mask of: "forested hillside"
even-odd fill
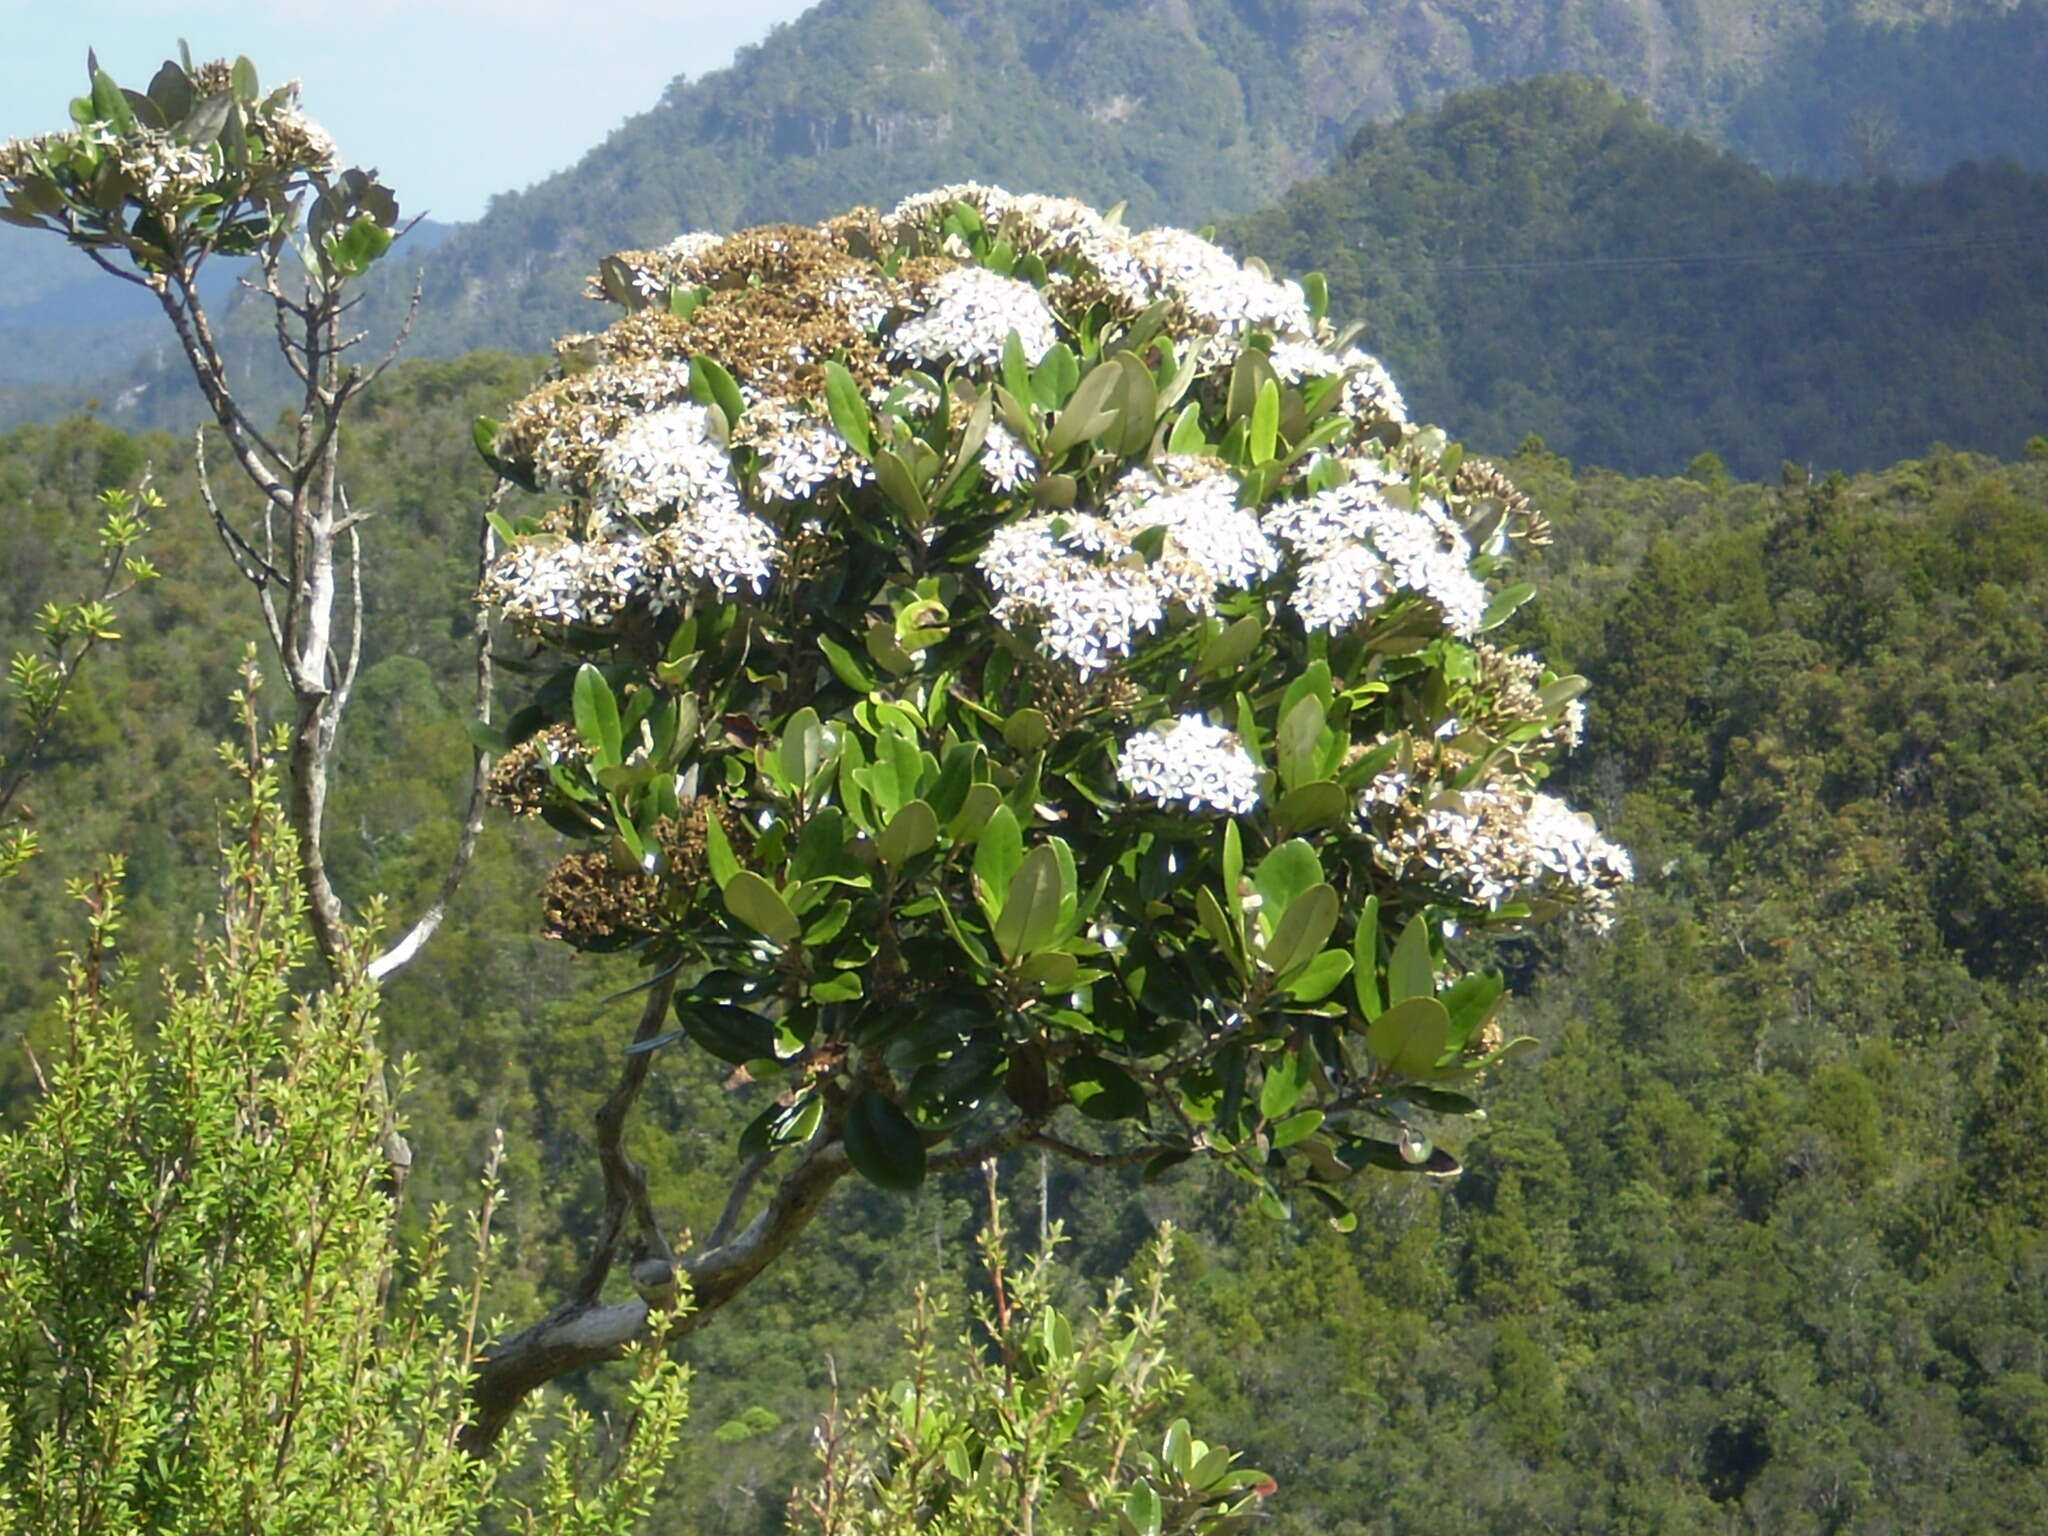
[[[1183,1224],[1178,1352],[1197,1374],[1199,1423],[1281,1478],[1269,1528],[1284,1533],[2035,1531],[2048,1522],[2048,995],[2048,634],[2048,442],[2015,464],[1946,452],[1859,477],[1738,485],[1704,457],[1685,478],[1628,479],[1531,449],[1510,466],[1558,529],[1520,638],[1594,678],[1592,718],[1568,788],[1634,850],[1642,878],[1611,939],[1552,937],[1502,953],[1524,990],[1516,1020],[1556,1049],[1488,1084],[1492,1118],[1461,1146],[1470,1172],[1447,1189],[1388,1179],[1364,1201],[1359,1235],[1270,1223],[1198,1172],[1146,1186],[1055,1165],[1049,1210],[1069,1226],[1075,1288],[1119,1272],[1157,1219]],[[225,588],[180,444],[77,419],[0,436],[0,501],[9,531],[0,610],[15,627],[90,559],[92,495],[155,464],[169,504],[151,551],[165,570],[62,729],[33,796],[50,853],[5,895],[0,1017],[45,1029],[50,945],[71,927],[59,886],[99,848],[129,851],[135,988],[205,910],[230,665],[256,627]],[[416,1193],[467,1203],[492,1127],[508,1129],[514,1269],[493,1301],[524,1312],[531,1282],[577,1262],[566,1213],[592,1210],[583,1140],[629,1022],[604,994],[635,979],[633,967],[540,942],[533,894],[553,842],[497,824],[451,928],[388,992],[393,1043],[418,1053]],[[468,536],[487,478],[467,451],[467,420],[525,392],[537,365],[509,356],[409,366],[379,386],[350,443],[354,506],[369,512],[371,639],[332,824],[347,889],[387,889],[401,908],[435,877],[460,791]],[[804,1246],[687,1347],[698,1368],[692,1436],[665,1505],[679,1529],[767,1533],[808,1460],[831,1369],[855,1387],[888,1379],[896,1346],[874,1323],[921,1278],[960,1274],[975,1216],[966,1180],[902,1198],[845,1190]],[[639,1142],[663,1209],[705,1227],[749,1092],[657,1068]],[[1034,1219],[1040,1169],[1034,1154],[1004,1167],[1011,1197]]]
[[[1131,205],[1134,219],[1196,225],[1263,206],[1291,182],[1320,172],[1361,125],[1432,109],[1449,92],[1556,71],[1583,72],[1643,99],[1657,120],[1702,136],[1772,171],[1824,178],[1937,177],[1962,160],[2004,158],[2048,169],[2048,122],[2034,101],[2048,62],[2048,0],[1772,0],[1766,4],[1561,0],[1511,6],[1471,0],[826,0],[719,72],[674,85],[566,172],[504,195],[430,260],[418,346],[429,356],[478,347],[537,349],[578,322],[580,275],[606,252],[661,243],[684,229],[820,218],[858,200],[885,203],[925,186],[971,178]],[[132,419],[168,425],[155,400],[175,373],[145,372],[110,384],[139,347],[120,355],[102,313],[83,316],[36,280],[46,258],[21,252],[22,237],[0,231],[0,357],[0,419],[19,420],[62,402],[58,384],[83,381],[108,400],[147,385]],[[395,319],[426,243],[415,242],[383,306]],[[51,331],[84,322],[85,346],[50,347]],[[50,119],[58,122],[67,81],[52,83]],[[384,167],[403,195],[404,166]]]
[[[1882,6],[1784,0],[1765,5],[1394,3],[1354,0],[827,0],[719,73],[675,86],[567,172],[501,198],[429,265],[423,344],[439,352],[479,346],[536,348],[577,322],[580,273],[602,253],[663,242],[681,230],[821,218],[855,201],[886,203],[926,186],[972,178],[1131,206],[1133,220],[1197,225],[1267,204],[1277,188],[1320,169],[1359,124],[1430,108],[1449,90],[1562,69],[1594,75],[1646,98],[1660,119],[1716,137],[1765,166],[1837,176],[1875,168],[1905,175],[1936,175],[1963,158],[2001,154],[2048,166],[2048,123],[2023,105],[2048,57],[2048,4],[1935,5],[1906,0]]]
[[[1877,466],[1937,442],[2008,455],[2048,424],[2048,216],[2048,177],[2007,164],[1963,164],[1935,181],[1834,184],[1769,176],[1732,155],[1655,123],[1642,105],[1595,81],[1561,76],[1458,96],[1433,113],[1366,128],[1329,172],[1295,187],[1274,208],[1227,226],[1232,242],[1286,270],[1327,272],[1335,311],[1367,320],[1366,344],[1383,355],[1421,413],[1498,452],[1533,430],[1576,459],[1639,472],[1670,472],[1709,448],[1742,475],[1774,477],[1785,459],[1823,468]]]

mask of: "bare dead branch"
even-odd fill
[[[283,583],[283,576],[268,559],[253,549],[229,520],[213,492],[205,459],[204,427],[195,430],[195,467],[201,495],[217,533],[227,548],[239,571],[257,590],[260,609],[273,644],[283,653],[284,635],[270,591],[270,583]],[[265,522],[267,527],[270,513],[266,502]]]
[[[722,1212],[706,1240],[706,1248],[715,1249],[728,1242],[737,1225],[752,1191],[777,1154],[772,1149],[755,1154],[744,1166],[735,1180]]]

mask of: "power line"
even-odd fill
[[[1469,264],[1435,263],[1379,268],[1383,271],[1450,275],[1493,274],[1563,270],[1618,270],[1691,266],[1735,266],[1824,259],[1956,254],[1974,251],[2034,247],[2048,248],[2048,234],[2015,234],[1960,240],[1935,238],[1743,251],[1625,256],[1524,259]]]

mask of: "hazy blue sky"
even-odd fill
[[[698,76],[728,64],[734,51],[806,9],[812,0],[282,0],[0,0],[0,139],[65,126],[69,98],[82,93],[88,45],[117,80],[139,90],[183,35],[197,58],[245,53],[257,63],[266,85],[295,77],[304,81],[303,105],[331,130],[349,161],[378,166],[406,209],[446,220],[475,218],[493,192],[521,188],[571,163],[627,117],[652,106],[675,75]]]

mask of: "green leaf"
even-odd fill
[[[365,215],[353,220],[333,248],[336,267],[348,274],[362,273],[388,250],[394,238],[393,233],[372,217]]]
[[[622,736],[617,703],[610,686],[597,668],[587,662],[578,667],[573,690],[573,714],[579,736],[592,751],[596,767],[607,767],[619,764],[622,759]]]
[[[913,529],[922,529],[929,518],[928,506],[910,468],[900,456],[887,449],[877,449],[872,456],[876,481],[890,501],[904,517]]]
[[[876,848],[884,863],[894,869],[900,869],[911,860],[936,845],[939,829],[938,818],[930,805],[920,799],[913,799],[905,805],[876,839]]]
[[[1180,411],[1168,440],[1168,452],[1179,455],[1202,454],[1209,446],[1201,420],[1199,404],[1190,400]]]
[[[1006,337],[1001,360],[1002,381],[1004,386],[1017,401],[1032,399],[1031,374],[1029,361],[1025,356],[1019,332],[1013,327]]]
[[[735,917],[776,944],[786,946],[795,942],[800,934],[800,924],[783,896],[767,881],[753,871],[742,869],[725,884],[723,891],[725,904]]]
[[[1121,1068],[1099,1057],[1075,1055],[1061,1066],[1061,1076],[1074,1107],[1089,1118],[1103,1121],[1143,1118],[1147,1108],[1146,1095],[1141,1085]]]
[[[1283,783],[1289,787],[1308,782],[1316,776],[1316,760],[1326,723],[1325,705],[1322,699],[1310,692],[1297,700],[1281,719],[1276,728],[1274,748],[1276,765]]]
[[[1354,964],[1352,974],[1361,1012],[1369,1022],[1383,1011],[1378,982],[1378,899],[1377,895],[1367,897],[1360,907],[1353,939]]]
[[[103,71],[94,69],[91,79],[91,103],[95,117],[110,124],[117,133],[124,136],[133,133],[135,125],[132,112],[121,90],[114,80]]]
[[[1270,1122],[1286,1117],[1299,1102],[1309,1082],[1311,1066],[1307,1049],[1296,1047],[1276,1057],[1268,1057],[1259,1097],[1259,1111],[1262,1118]]]
[[[857,1171],[880,1188],[901,1192],[916,1190],[925,1179],[927,1162],[925,1145],[915,1126],[898,1106],[877,1092],[868,1089],[855,1099],[849,1108],[843,1134],[848,1157]]]
[[[1198,919],[1203,929],[1224,954],[1242,979],[1249,979],[1249,972],[1237,932],[1214,895],[1204,886],[1196,891],[1196,904]]]
[[[1001,912],[993,924],[993,935],[1001,952],[1012,960],[1041,951],[1051,943],[1058,931],[1064,887],[1058,856],[1052,847],[1042,844],[1025,856],[1009,882]]]
[[[1311,1108],[1287,1117],[1273,1126],[1269,1135],[1270,1144],[1276,1151],[1294,1145],[1320,1129],[1325,1117],[1323,1111]]]
[[[1446,1045],[1450,1024],[1448,1013],[1432,997],[1411,997],[1388,1008],[1367,1027],[1366,1046],[1373,1056],[1404,1077],[1424,1077],[1433,1073]]]
[[[824,762],[825,739],[822,724],[815,710],[807,706],[795,713],[786,724],[778,752],[778,763],[794,797],[801,799]]]
[[[834,427],[845,441],[864,459],[872,453],[871,419],[867,403],[858,385],[844,366],[828,359],[823,365],[826,381],[827,408]]]
[[[876,685],[874,676],[854,653],[828,636],[822,634],[818,636],[818,645],[825,655],[832,671],[841,683],[859,693],[871,693]]]
[[[1320,954],[1287,985],[1286,990],[1291,997],[1300,1002],[1311,1003],[1319,1002],[1333,993],[1353,968],[1352,955],[1342,950],[1327,950]]]
[[[1136,1536],[1161,1536],[1164,1517],[1164,1509],[1160,1496],[1148,1480],[1140,1479],[1124,1497],[1122,1513],[1133,1528]]]
[[[1279,387],[1276,380],[1268,377],[1260,388],[1251,417],[1250,448],[1253,464],[1268,464],[1276,457],[1279,421]]]
[[[1080,379],[1079,363],[1071,348],[1061,341],[1049,349],[1034,370],[1031,383],[1031,397],[1043,411],[1059,410],[1071,397]]]
[[[1329,779],[1296,785],[1280,797],[1273,810],[1276,823],[1287,831],[1306,831],[1342,823],[1350,813],[1352,800],[1339,785]]]
[[[1320,882],[1294,899],[1279,920],[1261,955],[1261,960],[1282,983],[1317,957],[1335,926],[1342,904],[1333,886]]]
[[[1420,1085],[1409,1085],[1402,1090],[1403,1095],[1417,1105],[1435,1113],[1456,1116],[1467,1116],[1479,1113],[1482,1107],[1476,1101],[1462,1094]]]
[[[1291,839],[1276,846],[1260,862],[1253,873],[1253,887],[1260,900],[1259,919],[1262,929],[1270,935],[1285,913],[1302,893],[1324,881],[1322,868],[1313,847],[1301,839]]]
[[[1325,275],[1320,272],[1309,272],[1302,277],[1301,283],[1312,321],[1319,323],[1327,313],[1328,303],[1328,284]]]
[[[1536,594],[1537,588],[1531,583],[1519,583],[1505,588],[1492,597],[1483,613],[1478,632],[1486,632],[1497,628],[1525,603]]]
[[[245,107],[252,107],[258,102],[261,92],[259,77],[255,65],[245,56],[239,56],[234,62],[231,73],[232,85],[236,100]]]
[[[1175,1419],[1168,1428],[1162,1442],[1161,1459],[1171,1470],[1185,1478],[1194,1464],[1193,1437],[1189,1423],[1185,1418]]]
[[[1045,991],[1056,993],[1070,991],[1075,985],[1079,972],[1079,962],[1073,954],[1063,950],[1043,950],[1028,957],[1018,968],[1018,976],[1024,981],[1037,986]]]
[[[700,354],[691,359],[690,368],[691,394],[703,405],[716,405],[725,416],[728,427],[738,422],[745,408],[744,398],[733,376],[718,362],[706,355]]]
[[[1057,460],[1070,448],[1099,434],[1117,418],[1111,400],[1123,379],[1122,371],[1110,361],[1099,364],[1085,377],[1054,421],[1047,438],[1044,458],[1048,465]]]
[[[1255,612],[1240,618],[1220,631],[1203,646],[1196,660],[1194,672],[1197,677],[1217,676],[1239,665],[1256,650],[1264,635],[1264,617],[1262,612]]]
[[[709,1053],[736,1066],[773,1057],[777,1029],[771,1021],[736,1005],[718,1001],[677,996],[674,1007],[677,1020],[691,1039]]]
[[[716,885],[722,892],[740,871],[740,867],[720,818],[707,807],[703,813],[706,848],[706,863]]]
[[[1115,365],[1123,372],[1122,388],[1118,392],[1118,426],[1113,448],[1123,457],[1135,457],[1143,454],[1151,443],[1158,419],[1158,391],[1150,371],[1136,355],[1128,351],[1121,351],[1114,358]]]
[[[1396,1004],[1409,998],[1433,998],[1435,994],[1434,967],[1430,951],[1430,931],[1426,919],[1418,914],[1404,929],[1394,948],[1388,967],[1389,1004]]]
[[[975,844],[974,873],[983,907],[992,920],[1000,914],[1001,906],[1012,880],[1023,861],[1022,836],[1015,814],[1003,803],[991,814],[981,828]]]
[[[1017,711],[1004,721],[1001,729],[1005,743],[1018,751],[1036,751],[1050,744],[1053,736],[1047,716],[1040,709],[1026,708]]]

